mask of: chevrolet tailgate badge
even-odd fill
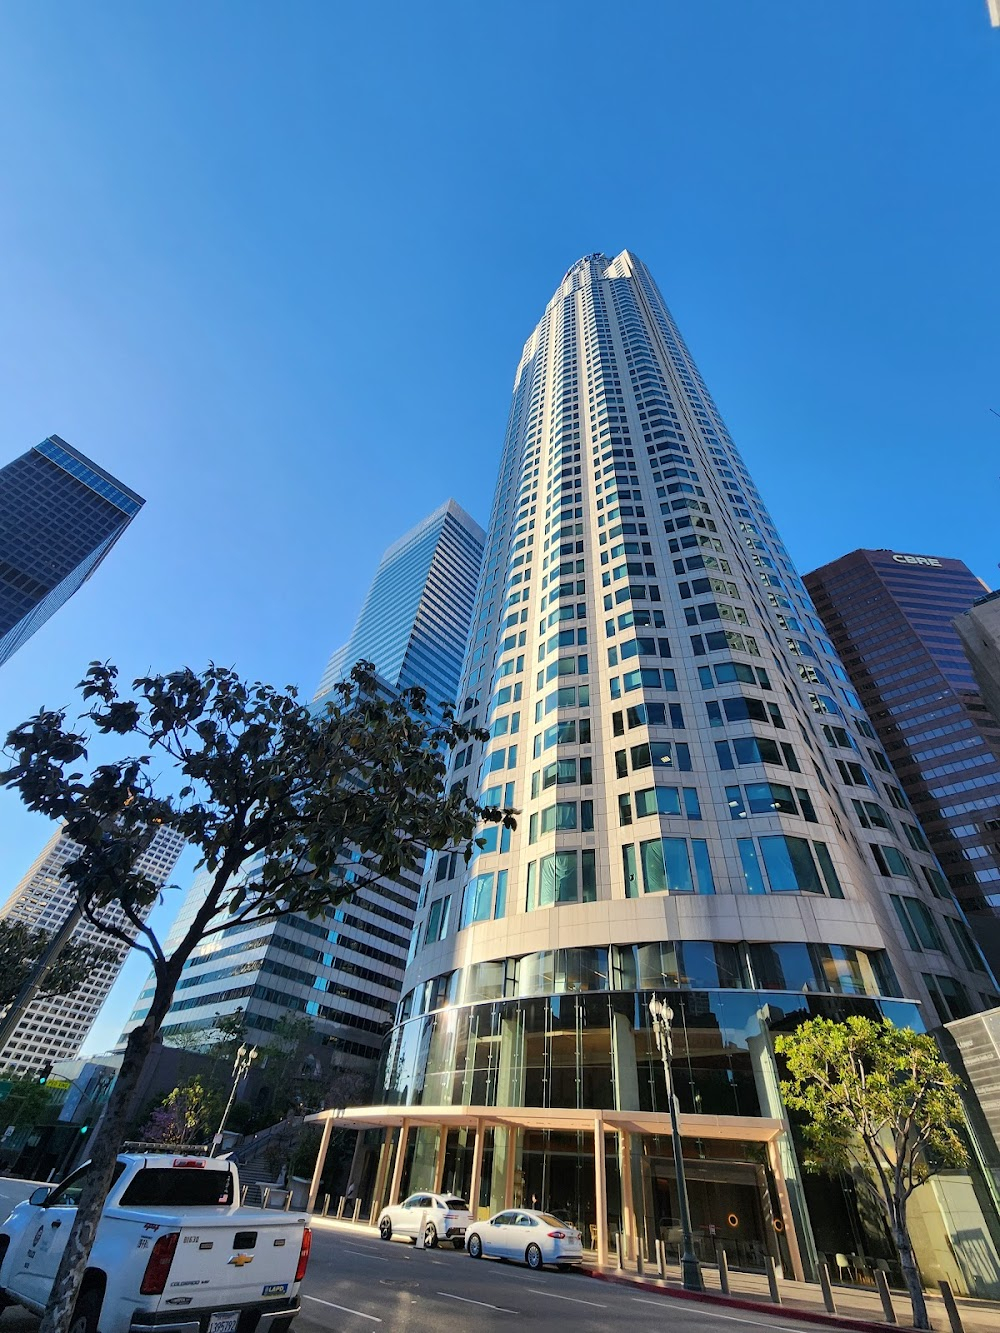
[[[236,1253],[227,1263],[233,1265],[239,1268],[253,1262],[254,1256],[246,1253]]]

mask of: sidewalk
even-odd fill
[[[876,1291],[866,1287],[833,1285],[832,1289],[837,1315],[826,1313],[819,1285],[779,1279],[778,1288],[782,1304],[777,1306],[772,1303],[765,1274],[729,1269],[729,1296],[721,1293],[718,1268],[704,1265],[702,1273],[706,1296],[701,1298],[684,1291],[678,1263],[667,1264],[665,1281],[657,1277],[655,1265],[640,1278],[633,1265],[621,1270],[613,1264],[600,1268],[585,1254],[585,1269],[592,1278],[638,1286],[645,1290],[662,1292],[665,1297],[706,1300],[710,1303],[730,1304],[763,1312],[780,1324],[781,1316],[804,1317],[811,1322],[830,1325],[859,1323],[871,1328],[887,1329],[880,1299]],[[997,1333],[1000,1328],[1000,1303],[957,1297],[957,1303],[966,1333]],[[951,1333],[948,1317],[941,1296],[928,1290],[925,1294],[932,1328],[939,1333]],[[898,1326],[904,1329],[912,1328],[909,1297],[893,1289],[891,1296]]]

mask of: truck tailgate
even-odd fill
[[[168,1277],[157,1307],[158,1311],[178,1313],[186,1305],[223,1311],[253,1301],[281,1299],[292,1293],[306,1218],[264,1211],[240,1209],[223,1218],[209,1217],[181,1226]],[[144,1238],[150,1251],[156,1240],[155,1234]]]

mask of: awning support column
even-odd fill
[[[481,1181],[485,1128],[485,1122],[478,1118],[475,1129],[475,1139],[471,1177],[469,1202],[473,1222],[478,1219],[479,1201],[481,1189]]]
[[[784,1234],[795,1281],[803,1282],[806,1280],[801,1255],[795,1221],[790,1204],[787,1186],[781,1163],[781,1156],[777,1140],[773,1139],[767,1142],[767,1154],[778,1197]]]
[[[504,1131],[507,1137],[504,1188],[504,1209],[511,1209],[514,1205],[514,1189],[515,1169],[519,1130],[513,1125],[508,1125]]]
[[[631,1134],[627,1131],[621,1128],[618,1132],[619,1144],[619,1164],[621,1184],[622,1208],[622,1243],[623,1257],[626,1261],[632,1258],[633,1245],[637,1243],[633,1199],[633,1189],[631,1151]]]
[[[399,1133],[388,1201],[387,1206],[393,1206],[398,1203],[403,1169],[408,1139],[409,1127],[409,1121],[404,1117]]]
[[[377,1211],[381,1210],[384,1204],[385,1185],[395,1132],[392,1128],[386,1127],[381,1147],[380,1147],[372,1202]]]
[[[310,1213],[314,1211],[331,1138],[333,1126],[333,1121],[331,1116],[324,1123],[308,1196],[307,1209]]]
[[[433,1193],[440,1194],[442,1190],[449,1133],[448,1127],[443,1124],[440,1128],[435,1164]]]
[[[606,1172],[604,1125],[603,1118],[597,1114],[594,1121],[595,1194],[596,1229],[597,1237],[597,1261],[599,1266],[605,1266],[608,1261],[607,1181]]]

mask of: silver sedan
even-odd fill
[[[502,1211],[486,1221],[474,1223],[466,1233],[466,1247],[470,1257],[477,1259],[488,1256],[520,1261],[535,1271],[550,1263],[563,1271],[582,1261],[582,1237],[579,1231],[551,1215],[529,1209],[515,1209]]]

